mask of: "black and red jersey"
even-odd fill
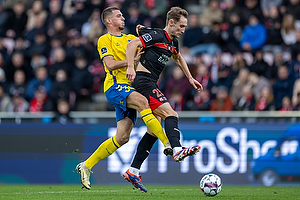
[[[144,52],[141,56],[140,62],[146,69],[150,71],[156,81],[158,80],[159,76],[169,60],[173,54],[179,54],[179,46],[177,38],[171,39],[167,32],[162,29],[150,28],[143,28],[139,30],[139,37],[142,43],[144,48]]]

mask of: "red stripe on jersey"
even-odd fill
[[[158,107],[164,103],[162,102],[160,102],[160,101],[156,99],[151,96],[148,97],[150,97],[149,101],[149,105],[152,111],[156,109]]]
[[[144,48],[146,47],[145,43],[141,36],[137,37],[139,38],[142,43],[142,44]]]
[[[169,41],[170,43],[172,41],[168,33],[165,31],[165,34],[167,38]]]
[[[180,52],[176,51],[176,47],[168,45],[169,44],[163,43],[157,43],[152,46],[154,46],[162,48],[169,50],[174,54],[176,55]]]

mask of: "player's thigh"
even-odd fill
[[[128,109],[129,108],[131,108],[136,110],[140,112],[145,109],[150,108],[148,102],[148,100],[141,94],[136,91],[133,91],[128,95],[126,99]]]
[[[155,109],[153,111],[154,114],[161,117],[163,119],[167,118],[165,117],[173,116],[178,117],[178,115],[176,111],[174,111],[170,104],[167,102],[159,106]]]
[[[125,144],[129,139],[131,131],[134,125],[133,121],[127,117],[125,117],[117,122],[117,127],[116,138],[117,142],[121,145]]]

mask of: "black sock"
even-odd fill
[[[170,116],[166,118],[165,119],[165,131],[170,143],[172,148],[177,147],[181,147],[180,140],[180,132],[178,126],[178,118],[174,116]]]
[[[139,143],[137,149],[134,159],[131,165],[131,167],[133,167],[139,169],[144,161],[148,156],[151,149],[155,142],[156,142],[157,138],[151,135],[146,132],[146,133],[142,138]]]

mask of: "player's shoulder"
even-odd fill
[[[159,34],[163,33],[163,30],[158,28],[151,28],[147,27],[143,27],[139,29],[139,34],[140,36],[148,33],[148,34],[152,33],[150,34]]]
[[[132,34],[122,34],[125,35],[127,37],[136,38],[136,36]]]
[[[101,41],[109,40],[110,38],[110,34],[107,33],[99,37],[98,42],[99,43]]]

